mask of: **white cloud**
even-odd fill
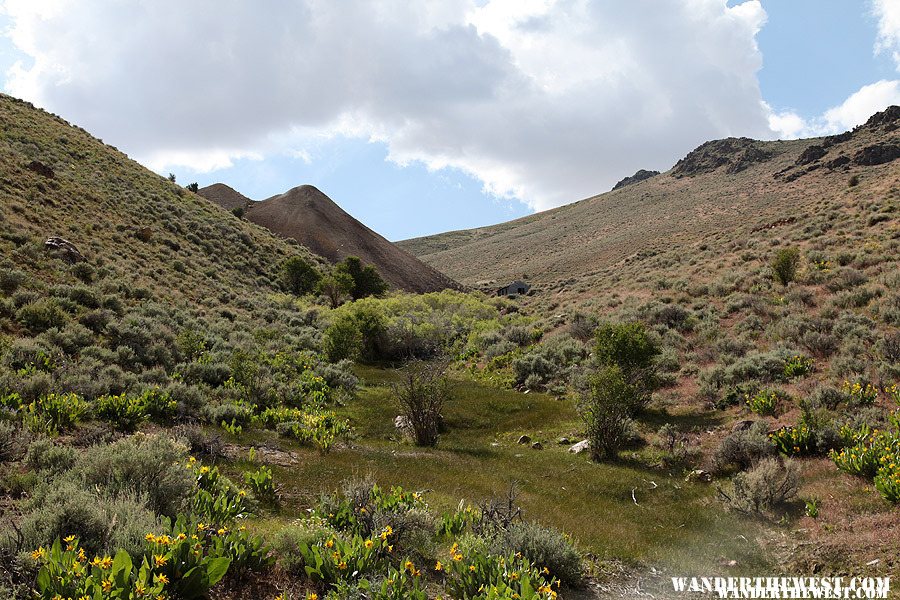
[[[732,135],[772,137],[772,115],[762,101],[756,74],[763,63],[754,38],[767,17],[757,0],[728,7],[725,0],[594,2],[587,0],[526,0],[332,1],[148,0],[7,0],[4,7],[12,22],[11,39],[31,60],[17,64],[8,75],[8,91],[60,114],[158,168],[180,163],[213,170],[240,156],[259,157],[288,151],[309,157],[301,139],[352,135],[387,143],[392,161],[419,161],[433,169],[457,167],[479,178],[494,195],[520,198],[538,210],[600,192],[639,168],[665,169],[702,141]],[[790,117],[775,117],[776,130],[799,128]]]
[[[878,19],[878,38],[876,44],[876,52],[889,52],[900,71],[900,3],[896,0],[872,0],[875,15]]]
[[[882,80],[875,83],[864,86],[850,96],[841,104],[825,111],[821,116],[805,119],[793,111],[776,112],[766,105],[769,115],[769,125],[780,137],[790,139],[828,135],[844,132],[864,123],[874,114],[892,105],[900,105],[900,80]]]

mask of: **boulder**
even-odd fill
[[[733,425],[731,431],[734,432],[745,431],[750,429],[754,422],[753,420],[740,420]]]
[[[397,415],[394,420],[394,424],[395,428],[402,430],[409,430],[411,427],[409,420],[405,415]]]
[[[81,262],[86,260],[74,244],[60,237],[50,237],[45,240],[44,245],[45,249],[54,253],[68,262],[73,263]]]
[[[571,446],[567,451],[574,454],[579,454],[589,449],[590,448],[590,444],[589,440],[584,440]]]
[[[531,444],[531,448],[535,450],[543,450],[543,446],[540,441],[536,441]]]
[[[871,166],[888,163],[900,157],[900,144],[884,143],[879,144],[875,144],[865,147],[857,152],[853,158],[853,162],[858,165],[865,166]]]
[[[567,437],[561,437],[557,439],[557,444],[562,445],[567,445],[571,443],[570,439]]]
[[[518,438],[517,443],[523,445],[531,443],[531,437],[527,435],[523,435]]]

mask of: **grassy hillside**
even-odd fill
[[[763,248],[793,241],[847,247],[891,239],[897,233],[896,195],[900,166],[896,159],[900,135],[897,130],[898,111],[895,107],[849,135],[808,140],[765,142],[746,140],[722,140],[701,146],[668,172],[612,192],[496,226],[453,232],[399,242],[401,246],[465,284],[489,281],[506,282],[523,276],[536,285],[535,300],[542,307],[573,305],[613,289],[620,294],[656,285],[656,279],[711,281],[735,270],[759,265]],[[859,185],[848,184],[856,176]]]

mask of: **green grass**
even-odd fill
[[[584,549],[597,556],[640,563],[665,564],[682,571],[718,568],[719,559],[737,560],[742,570],[759,572],[767,564],[764,552],[753,539],[760,533],[759,524],[725,512],[714,498],[711,486],[691,483],[632,461],[615,464],[594,464],[585,455],[572,455],[554,439],[578,431],[578,418],[571,403],[540,394],[524,394],[487,387],[468,381],[457,381],[455,398],[444,415],[450,428],[435,449],[416,448],[399,439],[392,422],[397,413],[388,388],[392,372],[362,367],[357,372],[366,383],[357,399],[341,410],[353,422],[357,437],[349,447],[337,449],[324,456],[307,449],[290,448],[303,457],[295,467],[275,467],[275,476],[287,499],[278,520],[302,515],[320,492],[334,491],[345,478],[372,475],[379,483],[427,491],[430,504],[439,509],[452,510],[462,498],[472,502],[503,495],[515,481],[525,515],[570,533]],[[515,443],[523,432],[544,443],[544,451]]]

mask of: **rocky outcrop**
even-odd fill
[[[873,166],[887,163],[900,158],[900,144],[894,143],[880,143],[864,147],[853,156],[853,163],[862,166]]]
[[[52,168],[45,164],[39,161],[34,160],[27,164],[26,168],[31,171],[46,178],[54,178],[55,174]]]
[[[703,144],[678,161],[672,171],[673,176],[678,178],[703,174],[712,172],[724,167],[726,173],[733,174],[738,173],[756,164],[766,162],[772,157],[772,153],[763,148],[761,143],[751,139],[743,138],[729,138],[707,142]]]
[[[660,171],[639,169],[633,176],[623,178],[613,186],[612,190],[614,191],[627,186],[635,184],[660,174]]]

